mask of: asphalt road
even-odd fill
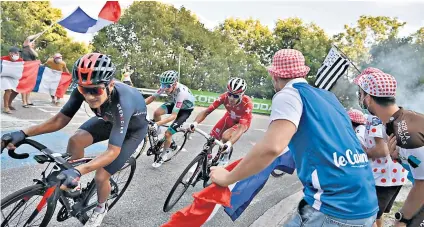
[[[151,168],[152,157],[142,156],[137,161],[137,168],[133,179],[125,194],[105,218],[102,226],[144,226],[148,227],[159,226],[168,221],[172,213],[192,202],[192,193],[201,190],[200,185],[189,189],[176,206],[168,214],[162,211],[163,204],[169,192],[175,181],[187,165],[201,150],[206,139],[195,133],[185,146],[187,151],[180,153],[176,158],[157,169]],[[234,223],[221,208],[215,217],[205,225],[210,227],[227,226],[237,226],[242,227],[249,226],[265,212],[283,199],[299,191],[301,185],[296,176],[285,176],[278,179],[271,177],[263,189],[255,198],[245,212]],[[36,106],[29,108],[22,108],[20,100],[15,100],[14,105],[17,109],[12,115],[1,114],[1,127],[2,133],[42,122],[58,112],[61,108],[50,105],[48,95],[33,93],[32,99]],[[32,179],[39,177],[44,165],[40,165],[31,159],[23,160],[12,160],[5,154],[1,155],[1,199],[16,190],[32,184]],[[68,138],[77,128],[93,114],[88,108],[86,112],[83,106],[68,126],[59,132],[36,137],[34,138],[57,152],[65,152]],[[243,157],[257,141],[262,138],[268,123],[268,116],[255,115],[251,127],[234,146],[233,160]],[[224,113],[224,110],[216,110],[200,125],[201,129],[208,132]],[[52,220],[50,226],[82,226],[74,218],[62,223]],[[93,145],[86,150],[91,154],[103,151],[106,147],[106,143]],[[152,103],[148,108],[150,115],[161,103]],[[203,108],[196,109],[188,121],[192,121]],[[31,151],[29,147],[21,147],[26,151]]]

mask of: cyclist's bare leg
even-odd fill
[[[110,181],[109,180],[111,176],[104,168],[101,168],[96,171],[95,180],[97,188],[98,201],[99,203],[103,203],[107,201],[107,199],[109,196],[111,189]]]
[[[223,139],[221,139],[223,143],[225,143],[230,140],[231,140],[233,145],[234,144],[238,141],[239,138],[237,138],[233,137],[233,135],[235,131],[233,128],[230,128],[228,129],[223,133],[222,138]]]
[[[166,114],[166,110],[160,107],[158,108],[154,111],[154,121],[157,122],[161,120],[161,116],[165,114]]]
[[[168,130],[166,130],[165,135],[164,150],[165,150],[169,148],[172,142],[172,133]]]
[[[88,132],[84,130],[80,129],[78,129],[75,133],[75,134],[71,136],[68,142],[67,151],[67,153],[72,155],[71,160],[79,159],[84,157],[84,149],[89,146],[93,143],[93,139],[92,135]]]
[[[233,128],[230,128],[226,130],[223,134],[221,140],[224,144],[225,143],[231,139],[232,133],[235,131],[231,129]]]

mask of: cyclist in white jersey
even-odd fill
[[[194,108],[195,103],[195,99],[188,87],[178,82],[179,76],[178,71],[170,70],[160,74],[160,78],[161,88],[154,94],[146,99],[147,106],[163,93],[167,94],[169,97],[169,101],[161,105],[154,113],[155,128],[173,121],[171,125],[165,133],[165,139],[164,148],[161,156],[152,166],[156,168],[162,165],[164,161],[172,150],[170,147],[172,141],[172,137],[190,116]],[[166,119],[160,119],[163,114],[170,114]]]

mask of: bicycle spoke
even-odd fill
[[[130,174],[123,174],[122,178],[121,176],[120,178],[121,174],[120,172],[119,175],[116,177],[118,178],[115,182],[118,184],[127,182],[126,181],[127,178],[128,180],[128,175]],[[119,179],[124,179],[121,181],[119,181]]]
[[[25,210],[27,206],[25,203],[25,206],[22,212],[19,213],[19,217],[18,223],[20,223],[21,218],[23,213]],[[11,222],[17,218],[18,216],[16,216],[12,219],[8,221]],[[13,210],[12,208],[12,211],[17,207],[15,206]],[[23,200],[19,201],[20,202]]]
[[[37,200],[37,198],[34,198],[34,200],[30,202],[31,198],[27,200],[24,205],[17,209],[22,209],[17,213],[12,213],[15,208],[16,210],[16,208],[18,204],[14,206],[14,207],[9,215],[13,215],[13,218],[9,220],[7,226],[10,226],[10,223],[12,223],[16,221],[17,218],[17,224],[13,226],[20,226],[26,219],[27,218],[23,218],[25,211],[27,211],[27,208],[34,204]],[[44,216],[40,215],[36,220],[32,221],[33,224],[29,226],[33,226]],[[18,203],[22,202],[25,200],[22,200],[15,202],[15,204]],[[4,215],[2,211],[3,217]],[[43,208],[45,207],[44,205]],[[19,220],[18,218],[19,216]],[[6,219],[5,217],[4,219]]]
[[[16,208],[19,209],[21,209],[16,207],[18,205],[20,204],[15,205],[14,207],[8,216],[8,218],[11,214],[12,215],[15,217],[11,219],[10,218],[9,223],[13,221],[18,217],[19,217],[18,223],[20,223],[20,220],[24,211],[25,211],[27,207],[27,203],[25,202],[24,206],[25,206],[23,210],[22,211],[18,211],[20,212],[19,215],[20,216],[16,216],[14,215],[18,213],[13,212]],[[17,201],[16,203],[20,203],[25,201],[23,200],[19,200],[21,201]],[[22,207],[21,205],[20,207]]]

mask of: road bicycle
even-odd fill
[[[163,207],[163,211],[167,212],[172,209],[175,205],[181,198],[190,186],[194,187],[199,181],[203,181],[203,187],[208,187],[211,183],[209,178],[210,168],[212,166],[217,166],[219,162],[223,160],[227,154],[224,152],[226,149],[225,145],[220,141],[209,135],[200,129],[196,127],[194,130],[201,135],[205,137],[207,141],[204,145],[202,150],[190,163],[184,170],[177,180],[174,184],[172,188],[167,197]],[[215,156],[211,155],[217,146],[218,150]],[[231,148],[228,155],[228,159],[230,159],[232,154],[232,150]],[[178,190],[179,186],[182,186],[182,188]]]
[[[152,126],[156,123],[148,119],[149,124],[148,131],[143,143],[144,143],[143,148],[142,147],[138,153],[136,154],[137,158],[144,152],[144,149],[146,149],[147,142],[149,140],[150,146],[147,150],[147,156],[152,156],[153,154],[154,160],[152,161],[156,162],[160,158],[162,153],[165,140],[164,135],[158,135],[157,130]],[[176,157],[179,152],[183,149],[186,142],[189,137],[190,132],[186,130],[180,129],[172,136],[172,141],[170,147],[173,151],[169,154],[168,153],[167,159],[163,161],[168,163],[172,158]],[[166,129],[169,127],[168,125],[158,126]]]
[[[95,157],[85,157],[81,159],[70,161],[70,154],[63,154],[54,152],[38,142],[30,139],[26,139],[15,146],[17,147],[24,144],[30,145],[43,154],[32,157],[40,164],[47,164],[46,168],[42,171],[40,179],[34,179],[34,184],[16,191],[7,196],[1,200],[1,227],[12,226],[47,226],[55,213],[58,201],[61,205],[56,218],[58,222],[62,222],[72,217],[76,217],[83,225],[87,222],[92,211],[97,205],[97,195],[96,184],[94,180],[94,173],[87,174],[81,177],[81,188],[76,190],[66,191],[59,189],[65,178],[61,171],[72,168],[91,161]],[[108,198],[109,210],[112,209],[124,193],[132,180],[136,167],[135,158],[131,157],[122,168],[110,178],[111,192]],[[26,153],[18,154],[13,150],[9,150],[8,155],[15,159],[25,159],[30,156]],[[10,135],[4,135],[2,138],[2,144],[1,151],[3,152],[3,146],[11,141]]]

